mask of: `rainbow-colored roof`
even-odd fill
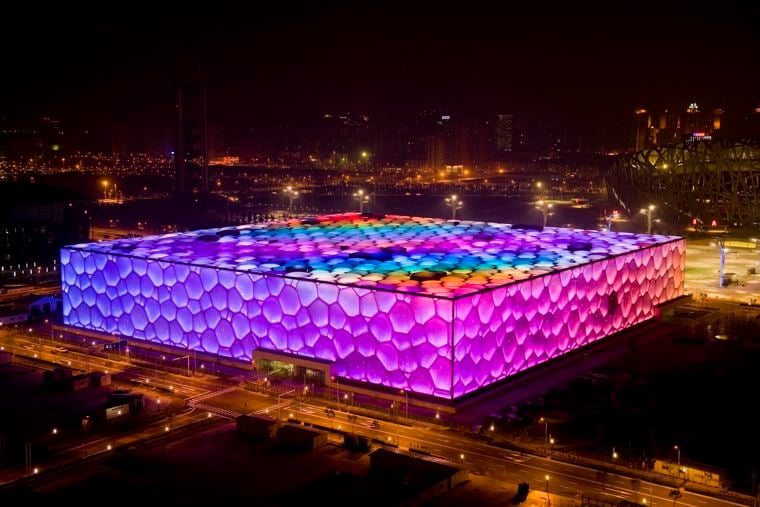
[[[131,257],[277,276],[450,298],[500,286],[679,239],[678,237],[548,227],[543,229],[517,225],[389,215],[346,213],[239,226],[75,245],[69,248]]]

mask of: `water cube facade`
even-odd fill
[[[683,294],[685,247],[682,238],[554,228],[534,229],[498,224],[410,217],[345,214],[70,246],[61,250],[64,324],[249,361],[256,348],[330,361],[335,376],[451,400],[655,316],[656,307]]]

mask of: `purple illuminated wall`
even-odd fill
[[[251,361],[253,349],[260,348],[335,361],[332,371],[338,376],[450,398],[452,368],[450,347],[452,300],[267,276],[65,249],[62,253],[64,324],[151,341],[200,351]]]
[[[458,295],[435,293],[437,281],[422,283],[435,289],[424,292],[407,292],[276,275],[138,257],[123,253],[106,253],[107,244],[84,245],[61,250],[64,320],[65,324],[250,361],[254,350],[259,348],[332,361],[332,372],[340,377],[452,399],[655,316],[655,306],[683,294],[684,240],[661,237],[659,241],[614,257],[580,259],[581,264],[557,270],[529,271],[530,278]],[[480,267],[477,275],[465,274],[474,284],[500,272],[488,267]],[[580,234],[557,229],[540,233],[546,236]],[[532,246],[538,236],[531,231],[524,235]],[[621,241],[640,241],[639,237],[620,235]],[[572,256],[596,255],[575,252]],[[155,237],[154,242],[170,241]]]

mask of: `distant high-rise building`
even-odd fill
[[[513,133],[512,114],[497,114],[496,117],[495,127],[496,147],[498,153],[512,152],[512,141]]]
[[[201,183],[201,191],[208,192],[208,167],[206,109],[206,93],[204,87],[193,81],[186,81],[178,84],[176,91],[176,120],[177,118],[175,157],[176,183],[176,191],[181,194],[193,188],[187,184],[188,175],[192,173],[194,168],[199,168]]]
[[[635,111],[635,127],[634,150],[639,151],[649,145],[651,140],[650,135],[650,131],[652,120],[651,115],[647,109],[640,108]]]
[[[87,241],[89,235],[89,217],[88,210],[92,201],[85,195],[59,187],[40,183],[2,182],[0,186],[0,195],[5,196],[0,201],[0,264],[8,265],[37,262],[48,263],[59,257],[61,246]]]
[[[723,127],[724,109],[716,108],[707,113],[696,102],[692,102],[685,109],[675,108],[664,109],[658,112],[642,108],[635,110],[635,134],[632,146],[635,152],[653,146],[698,140],[709,140],[720,134]]]
[[[446,164],[448,159],[446,151],[446,138],[441,135],[434,135],[427,138],[427,165],[434,170],[438,170]]]

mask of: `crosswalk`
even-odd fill
[[[211,391],[207,392],[188,398],[188,404],[192,405],[198,402],[214,397],[219,396],[236,390],[239,388],[236,386],[232,386],[230,387],[216,391]]]
[[[201,403],[196,403],[192,406],[201,409],[217,415],[234,419],[243,414],[232,410]]]

